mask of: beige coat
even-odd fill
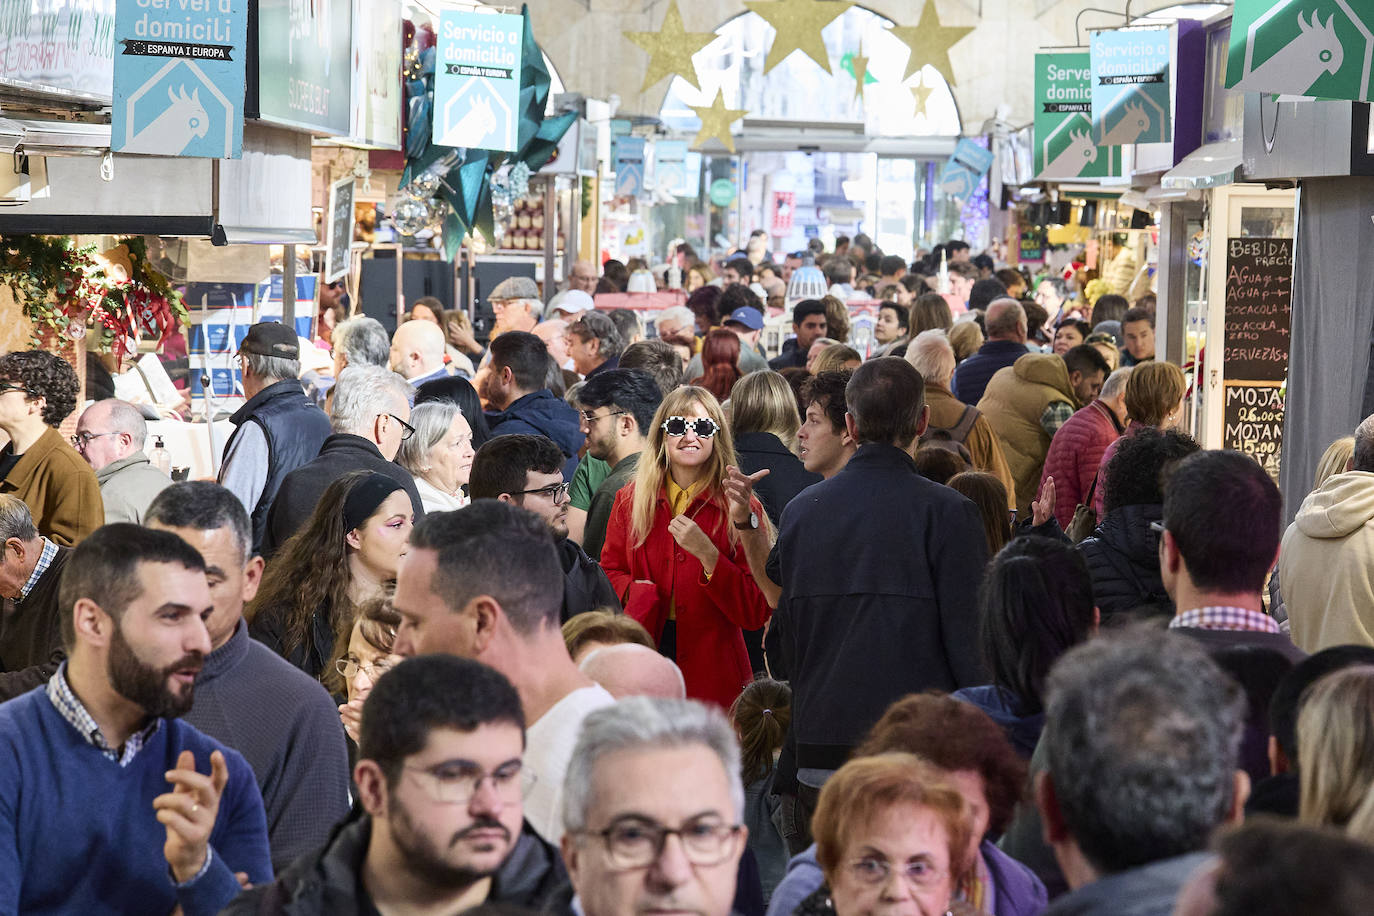
[[[1041,425],[1040,418],[1047,407],[1057,401],[1065,402],[1075,409],[1079,406],[1064,360],[1056,354],[1030,353],[1016,360],[1014,365],[1000,370],[993,376],[978,406],[998,438],[1015,483],[1017,510],[1022,517],[1029,517],[1030,503],[1035,499],[1051,437]]]

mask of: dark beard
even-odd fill
[[[392,799],[391,833],[397,848],[404,854],[405,867],[431,887],[458,890],[469,887],[477,882],[494,874],[496,869],[480,870],[465,866],[455,866],[448,863],[430,839],[422,835],[414,826],[405,807],[397,804]],[[482,818],[453,836],[448,843],[450,848],[462,839],[468,831],[479,829],[501,829],[507,833],[507,845],[510,846],[509,833],[504,826],[494,819]]]
[[[190,653],[164,669],[155,669],[144,664],[124,637],[121,628],[116,624],[112,635],[107,664],[107,674],[112,688],[126,699],[140,706],[150,717],[169,718],[180,718],[192,709],[194,684],[181,695],[175,694],[166,685],[173,671],[191,667],[200,668],[203,664],[203,654],[198,652]]]

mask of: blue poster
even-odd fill
[[[140,0],[119,3],[116,10],[113,78],[111,148],[116,152],[211,158],[237,158],[241,156],[247,33],[247,4],[237,0],[178,0],[174,3]]]
[[[645,138],[626,136],[615,139],[615,197],[638,197],[644,190],[645,152]]]
[[[683,189],[686,184],[686,167],[687,143],[683,141],[656,140],[653,148],[654,178],[657,187],[675,196],[682,196],[686,193]]]
[[[944,165],[940,178],[940,188],[947,195],[956,201],[961,209],[973,194],[990,168],[995,155],[989,150],[971,139],[963,138],[958,143],[954,152]]]
[[[442,10],[437,48],[432,140],[436,145],[502,151],[516,151],[517,145],[523,30],[523,16],[516,14],[497,14],[472,11]]]
[[[1172,106],[1171,59],[1174,31],[1167,27],[1133,28],[1092,32],[1090,43],[1091,79],[1091,108],[1094,142],[1101,146],[1119,146],[1137,143],[1167,142],[1172,139]]]

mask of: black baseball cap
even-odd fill
[[[299,358],[299,341],[293,330],[278,322],[262,321],[251,326],[239,348],[239,353],[244,353],[295,360]]]

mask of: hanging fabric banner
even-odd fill
[[[1097,146],[1092,140],[1090,57],[1087,51],[1040,52],[1035,57],[1034,173],[1036,180],[1055,180],[1117,176],[1122,173],[1121,149]]]
[[[1173,30],[1168,26],[1097,31],[1091,34],[1090,47],[1092,74],[1092,106],[1093,140],[1100,146],[1119,146],[1140,143],[1169,142],[1173,134],[1171,118],[1172,100],[1171,64],[1173,49]]]
[[[1374,101],[1374,7],[1365,0],[1307,0],[1301,4],[1287,0],[1236,0],[1230,34],[1225,84],[1228,88],[1331,99]]]

